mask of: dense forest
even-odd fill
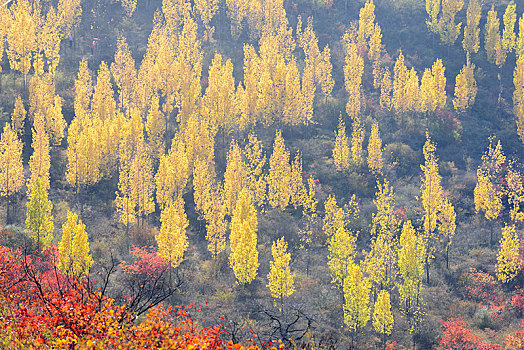
[[[0,345],[4,349],[409,349],[524,349],[524,4],[517,0],[10,0],[0,3]]]

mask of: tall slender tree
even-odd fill
[[[11,127],[8,122],[4,127],[0,140],[0,195],[6,199],[6,221],[8,225],[11,219],[9,214],[10,204],[13,195],[17,193],[21,190],[24,180],[22,157],[22,149],[23,145],[16,133]]]

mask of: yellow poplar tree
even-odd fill
[[[290,201],[293,205],[295,209],[304,204],[307,194],[306,189],[304,185],[303,179],[302,164],[302,154],[298,150],[291,165],[291,175],[290,186],[291,192]]]
[[[521,56],[517,61],[516,67],[513,74],[513,80],[515,88],[513,95],[513,109],[516,116],[517,132],[522,142],[524,143],[524,56]]]
[[[523,263],[520,257],[520,240],[518,234],[514,225],[507,225],[502,228],[502,237],[500,241],[500,248],[497,257],[497,279],[503,283],[507,283],[513,279],[518,273],[521,270]]]
[[[406,99],[405,104],[407,111],[417,111],[419,105],[420,95],[420,91],[419,80],[418,75],[414,68],[411,68],[409,74],[409,78],[406,85],[405,90],[405,95]]]
[[[8,29],[10,25],[10,15],[9,11],[6,7],[2,7],[0,10],[0,24],[1,22],[0,29],[0,57],[3,57],[4,53],[4,46],[6,42],[6,36]],[[0,73],[2,72],[2,68],[0,66]],[[1,63],[2,59],[0,59]]]
[[[374,12],[375,8],[373,0],[366,0],[366,2],[359,12],[358,39],[359,43],[363,43],[373,34],[374,30],[374,26],[375,16]]]
[[[37,114],[34,119],[34,123],[32,139],[32,144],[33,152],[30,158],[29,163],[31,173],[30,182],[34,183],[36,178],[41,178],[43,187],[47,191],[49,188],[50,150],[49,143],[49,138],[45,128],[45,122],[43,117],[41,114]]]
[[[327,237],[332,237],[340,226],[345,227],[345,215],[344,210],[340,211],[336,199],[333,195],[329,195],[328,199],[324,203],[325,214],[324,214],[322,230]]]
[[[194,197],[195,207],[196,211],[204,214],[210,210],[213,188],[215,177],[214,169],[210,165],[209,163],[199,157],[195,161],[194,165],[193,176],[193,183]]]
[[[351,332],[352,343],[351,348],[353,348],[353,344],[357,335],[359,330],[366,326],[371,317],[369,304],[370,298],[369,294],[371,288],[371,284],[363,274],[360,267],[355,264],[351,264],[348,275],[344,282],[344,289],[343,287],[345,303],[343,307],[344,311],[344,322],[349,328]]]
[[[424,273],[424,260],[426,255],[425,248],[425,244],[422,236],[417,236],[415,230],[412,225],[410,220],[404,223],[400,239],[400,247],[398,255],[398,263],[400,275],[400,282],[398,286],[400,297],[401,310],[407,317],[410,333],[415,333],[418,329],[419,322],[422,316],[422,300],[421,296],[422,290],[422,277]]]
[[[395,202],[393,190],[388,181],[384,180],[383,184],[377,181],[377,188],[376,197],[373,201],[377,208],[377,212],[372,215],[372,227],[371,232],[372,238],[370,250],[366,255],[364,261],[364,266],[369,278],[373,284],[375,292],[380,289],[391,286],[397,274],[396,261],[396,253],[398,242],[396,238],[398,227],[398,221],[394,213],[394,202]]]
[[[181,198],[187,185],[189,174],[189,162],[186,151],[186,146],[178,133],[173,140],[171,146],[169,153],[161,157],[158,170],[155,176],[156,192],[156,200],[158,205],[162,208],[170,202],[174,198]]]
[[[26,227],[27,230],[36,243],[36,248],[40,251],[45,249],[51,242],[53,238],[53,232],[54,228],[53,219],[51,212],[53,206],[51,202],[48,198],[48,194],[42,178],[36,177],[35,179],[30,181],[29,186],[30,190],[28,195],[29,199],[27,202]]]
[[[436,94],[436,83],[432,73],[430,69],[426,68],[422,76],[420,88],[420,92],[418,104],[418,111],[426,114],[426,120],[427,118],[427,114],[435,111],[437,107]]]
[[[230,60],[225,61],[222,65],[222,56],[216,53],[209,69],[208,86],[202,100],[203,112],[204,116],[210,119],[220,127],[223,128],[225,133],[229,133],[233,129],[238,128],[233,118],[235,110],[235,84],[233,74],[233,66]]]
[[[206,222],[206,239],[208,243],[208,248],[214,259],[226,248],[226,241],[225,236],[227,228],[227,222],[225,219],[225,207],[223,204],[220,193],[216,188],[212,188],[210,197],[210,206],[208,211],[204,215]]]
[[[395,63],[394,68],[393,91],[393,95],[392,104],[394,108],[397,112],[403,112],[407,110],[406,101],[407,98],[406,93],[406,88],[409,78],[409,72],[404,62],[404,57],[401,51]]]
[[[490,137],[490,143],[487,151],[482,157],[482,164],[477,170],[477,183],[474,192],[475,211],[478,213],[482,211],[485,217],[490,223],[490,246],[493,242],[493,222],[498,219],[502,211],[503,207],[502,201],[503,191],[497,189],[493,182],[499,177],[506,159],[499,140],[496,146],[493,146],[494,139]]]
[[[98,135],[98,131],[89,118],[79,116],[74,118],[69,127],[67,141],[68,145],[67,150],[67,157],[68,161],[67,165],[66,178],[67,182],[79,192],[86,187],[98,183],[101,177],[100,168],[100,152]]]
[[[455,91],[455,97],[453,100],[453,104],[456,111],[460,113],[463,113],[473,105],[475,101],[476,95],[478,89],[474,74],[475,65],[472,63],[468,64],[465,64],[456,78]]]
[[[521,204],[524,204],[524,183],[521,182],[522,174],[511,167],[510,166],[507,173],[505,179],[507,184],[507,188],[504,193],[507,194],[507,199],[510,206],[510,219],[516,223],[523,222],[524,220],[524,212],[520,211]]]
[[[390,295],[388,291],[384,290],[381,290],[378,295],[374,305],[373,320],[372,318],[374,328],[377,333],[382,334],[382,345],[384,348],[386,341],[386,336],[390,335],[393,328],[394,320],[391,309]]]
[[[376,61],[380,58],[380,54],[382,49],[382,41],[381,43],[382,37],[381,29],[379,25],[380,24],[375,24],[373,33],[370,38],[368,56],[369,60]]]
[[[266,156],[263,151],[262,146],[262,142],[258,140],[257,136],[253,133],[250,133],[248,137],[248,142],[245,147],[243,153],[246,159],[247,177],[247,185],[253,198],[254,203],[259,207],[261,207],[265,204],[267,195],[267,185],[266,176],[263,171],[266,163]]]
[[[437,31],[439,34],[442,41],[447,45],[453,45],[457,39],[461,31],[461,27],[462,23],[455,24],[455,17],[458,12],[462,9],[464,3],[463,0],[442,0],[441,16],[438,21],[437,27]]]
[[[244,18],[246,18],[249,10],[250,1],[244,0],[226,0],[227,15],[230,19],[231,23],[231,34],[234,39],[238,40],[242,30],[242,26]]]
[[[516,5],[512,0],[508,5],[503,16],[504,29],[503,30],[501,42],[503,50],[507,53],[511,52],[515,49],[516,43],[515,25],[517,17],[516,12]]]
[[[21,72],[24,77],[24,87],[27,86],[27,77],[32,66],[33,57],[36,53],[38,20],[40,20],[39,13],[34,9],[38,6],[32,4],[29,0],[20,0],[10,7],[11,16],[6,38],[8,44],[7,51],[7,55],[9,59],[11,68]]]
[[[348,138],[346,135],[345,124],[341,116],[339,116],[339,121],[336,133],[335,143],[333,151],[333,157],[335,166],[338,171],[345,171],[349,170],[350,160],[350,151]]]
[[[273,261],[270,262],[270,271],[267,277],[268,279],[268,283],[267,287],[270,289],[272,298],[280,299],[281,307],[283,310],[284,298],[292,295],[295,290],[294,285],[294,280],[295,274],[291,272],[290,266],[291,254],[287,252],[287,244],[284,239],[283,237],[272,243],[272,251]]]
[[[182,261],[184,253],[188,246],[186,231],[189,224],[184,208],[184,202],[182,198],[177,198],[163,209],[161,213],[161,226],[159,234],[155,236],[156,241],[159,248],[159,254],[170,263],[173,268],[178,267]]]
[[[59,0],[57,9],[61,31],[62,35],[65,37],[72,34],[75,28],[79,25],[82,13],[81,0]]]
[[[438,24],[438,16],[441,10],[441,0],[426,0],[426,11],[428,14],[429,19],[426,22],[428,29],[432,32],[437,32],[438,30],[437,26]]]
[[[98,118],[103,121],[107,119],[110,120],[114,119],[116,108],[116,103],[114,99],[114,93],[110,79],[111,78],[110,71],[106,63],[102,62],[100,65],[97,77],[97,80],[92,97],[91,109],[93,116]]]
[[[500,31],[500,21],[497,16],[497,12],[494,8],[494,5],[493,5],[488,13],[487,20],[485,27],[485,42],[484,44],[488,59],[489,62],[494,63],[496,62],[497,49],[497,45],[500,45],[501,38]]]
[[[79,62],[79,69],[76,81],[74,87],[75,94],[74,105],[75,115],[81,117],[79,116],[84,116],[89,113],[90,108],[90,104],[93,92],[92,80],[90,72],[88,68],[88,62],[86,57]]]
[[[391,95],[392,88],[391,75],[389,67],[385,67],[382,78],[380,82],[380,105],[382,109],[386,111],[390,111],[392,106]]]
[[[443,241],[445,242],[446,252],[446,267],[449,268],[449,251],[455,234],[456,226],[456,213],[454,207],[450,201],[447,198],[442,201],[441,206],[439,210],[439,231],[443,237]]]
[[[268,180],[268,201],[272,208],[280,207],[283,211],[289,203],[291,195],[290,182],[291,184],[291,167],[289,163],[289,153],[285,147],[284,140],[281,135],[281,131],[277,130],[273,148],[273,152],[270,158],[269,166],[270,164]]]
[[[345,85],[348,96],[348,100],[346,106],[346,112],[353,120],[358,119],[361,109],[362,93],[361,89],[362,81],[362,77],[364,70],[364,61],[358,52],[358,48],[356,43],[350,43],[346,55],[344,70]]]
[[[358,119],[352,122],[351,146],[351,153],[353,164],[359,168],[364,162],[362,153],[363,147],[363,142],[365,135],[365,131],[363,126]]]
[[[159,99],[158,95],[154,95],[151,101],[150,108],[147,115],[146,125],[145,125],[149,147],[150,147],[152,157],[155,159],[159,159],[165,152],[164,136],[166,129],[165,118],[160,110]]]
[[[155,207],[153,199],[153,194],[154,186],[151,160],[148,151],[144,142],[143,141],[138,143],[136,152],[131,162],[129,172],[132,197],[136,205],[136,215],[143,217],[154,211]]]
[[[432,66],[432,70],[431,68],[435,86],[435,100],[437,109],[444,109],[446,105],[447,101],[446,87],[445,68],[443,64],[441,59],[437,59]]]
[[[209,25],[211,21],[219,8],[219,0],[195,0],[194,8],[199,15],[202,22],[206,31],[207,40],[210,41],[212,38],[213,33],[215,28]]]
[[[24,179],[22,159],[22,151],[23,145],[16,133],[11,127],[8,122],[4,127],[0,140],[0,195],[6,198],[6,222],[10,224],[9,207],[12,195],[20,191],[23,184]]]
[[[515,48],[517,59],[519,59],[524,56],[524,12],[523,14],[519,20],[519,32],[518,36],[516,40],[516,48]]]
[[[256,210],[251,202],[251,198],[247,189],[243,189],[236,204],[231,221],[230,246],[231,250],[230,260],[230,264],[234,272],[239,284],[243,285],[252,282],[256,276],[259,264],[258,260],[257,239],[257,233],[258,223]]]
[[[480,30],[479,25],[481,17],[481,7],[478,0],[470,0],[468,5],[467,12],[467,18],[466,25],[464,28],[464,38],[462,43],[467,55],[467,65],[470,61],[470,54],[478,52],[480,45],[480,40],[479,36]]]
[[[13,131],[17,133],[20,136],[22,136],[24,132],[24,126],[26,115],[27,114],[22,100],[20,96],[16,96],[18,97],[15,100],[15,107],[13,112],[11,116],[11,123]]]
[[[224,176],[224,189],[223,196],[226,213],[230,215],[232,214],[235,208],[238,197],[243,188],[246,187],[247,177],[247,170],[242,158],[241,151],[236,141],[232,140],[227,157],[227,161],[226,170]]]
[[[382,141],[380,137],[378,126],[378,122],[374,120],[372,127],[370,136],[368,144],[368,156],[367,160],[369,169],[372,173],[377,175],[382,173],[383,162],[382,157]]]
[[[122,161],[121,159],[119,169],[119,175],[118,190],[116,193],[115,205],[121,222],[126,226],[126,233],[128,232],[130,224],[136,223],[136,204],[133,199],[131,191],[130,166],[129,161]]]
[[[60,57],[59,50],[60,52],[60,42],[61,40],[60,25],[57,14],[53,6],[51,7],[46,15],[44,23],[40,25],[40,30],[37,35],[39,50],[43,51],[46,58],[48,71],[53,75],[59,63]]]
[[[60,145],[62,141],[64,136],[64,132],[67,124],[63,116],[62,109],[62,100],[60,96],[54,95],[53,103],[48,106],[46,110],[46,121],[47,127],[52,145],[56,146]]]
[[[117,44],[117,50],[115,54],[114,62],[111,64],[110,69],[118,89],[119,101],[119,106],[125,113],[127,117],[129,114],[131,105],[135,87],[136,87],[137,73],[135,66],[135,62],[132,56],[125,38],[119,38]]]
[[[353,256],[355,251],[356,245],[357,235],[345,229],[345,225],[344,220],[338,220],[334,221],[334,234],[330,237],[328,249],[329,250],[328,263],[328,267],[330,268],[332,281],[330,282],[343,288],[344,286],[344,282],[348,276],[352,267],[354,264]],[[339,218],[344,216],[344,212],[342,208],[338,208],[336,216]]]
[[[436,235],[437,219],[443,195],[443,190],[441,184],[441,177],[438,171],[438,159],[435,154],[436,150],[436,145],[432,143],[428,133],[426,131],[426,141],[423,148],[423,152],[425,160],[425,164],[420,166],[423,173],[422,177],[421,194],[420,198],[422,203],[424,214],[424,225],[423,238],[425,246],[425,255],[426,278],[429,283],[429,266],[436,248],[435,243],[438,239]]]
[[[93,263],[93,259],[89,253],[89,249],[88,236],[85,230],[85,226],[75,213],[68,211],[67,214],[67,220],[62,226],[63,234],[58,246],[59,254],[59,260],[58,269],[64,273],[75,277],[86,275]]]

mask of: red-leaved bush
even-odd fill
[[[467,327],[462,319],[451,319],[450,320],[443,322],[441,328],[443,333],[441,338],[438,350],[490,350],[503,349],[499,344],[491,344],[482,342],[482,338],[480,336],[473,334],[471,328]]]

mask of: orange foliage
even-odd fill
[[[139,323],[133,322],[137,316],[127,304],[119,305],[111,298],[105,295],[106,286],[96,287],[87,279],[72,279],[62,274],[55,266],[57,253],[55,246],[50,247],[40,256],[28,255],[0,246],[0,344],[11,344],[11,348],[54,349],[233,349],[257,350],[254,340],[247,346],[222,341],[225,332],[220,325],[205,328],[191,316],[200,311],[194,305],[170,307],[155,306],[150,309]],[[136,261],[130,264],[122,264],[123,269],[130,273],[144,273],[154,275],[161,271],[163,263],[152,250],[134,247],[132,253]],[[146,267],[144,263],[154,263]]]

